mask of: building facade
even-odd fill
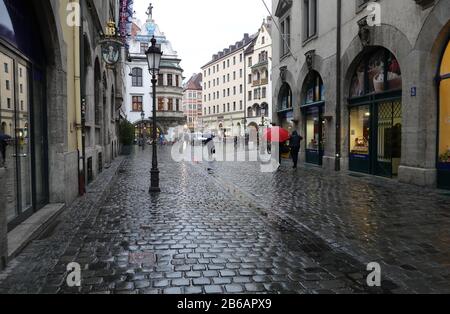
[[[203,130],[202,117],[203,109],[202,105],[203,101],[202,92],[202,74],[198,73],[193,75],[187,82],[184,87],[183,98],[183,111],[186,118],[187,124],[187,128],[192,131],[197,130]]]
[[[271,76],[272,56],[271,25],[271,18],[267,18],[263,23],[257,34],[256,38],[252,43],[245,51],[245,85],[246,95],[245,106],[246,110],[245,112],[246,128],[249,129],[250,127],[257,130],[258,132],[270,126],[272,122],[272,80]]]
[[[415,1],[411,0],[393,1],[328,1],[312,0],[302,1],[280,0],[273,2],[274,22],[279,27],[272,27],[273,53],[273,79],[274,121],[288,129],[300,131],[305,140],[301,155],[303,162],[319,165],[331,170],[347,170],[398,179],[399,181],[426,186],[450,187],[449,133],[448,74],[448,45],[450,30],[450,2],[443,0]]]
[[[178,56],[177,52],[172,48],[172,44],[160,30],[153,18],[150,12],[145,23],[135,20],[129,43],[130,47],[129,52],[129,56],[124,70],[128,72],[127,79],[127,96],[125,100],[125,112],[127,119],[136,126],[136,137],[143,133],[146,138],[151,138],[152,124],[153,97],[152,92],[151,76],[148,70],[148,65],[145,53],[149,46],[151,38],[154,36],[163,53],[161,62],[156,91],[157,95],[156,103],[157,107],[158,131],[158,135],[162,134],[173,139],[184,126],[186,122],[182,109],[183,89],[183,70],[180,65],[181,60]],[[141,113],[145,119],[142,119]]]
[[[83,138],[84,115],[82,101],[86,106],[86,128],[87,147],[103,153],[99,161],[92,162],[102,168],[103,164],[110,161],[117,152],[115,126],[117,109],[121,104],[115,92],[118,86],[124,87],[120,82],[120,73],[104,65],[98,45],[99,33],[109,20],[118,21],[118,0],[100,1],[83,0],[79,1],[59,0],[28,1],[22,0],[0,0],[0,27],[0,116],[1,136],[8,143],[0,170],[1,191],[0,200],[0,268],[4,267],[8,259],[8,234],[45,207],[55,205],[59,208],[72,202],[79,194],[84,192],[85,178],[85,165]],[[98,122],[89,126],[89,121]]]
[[[80,61],[81,73],[81,91],[84,108],[82,112],[83,128],[83,147],[81,151],[84,151],[84,179],[88,185],[100,174],[107,165],[120,154],[119,131],[119,125],[123,115],[123,105],[125,89],[125,84],[123,68],[125,53],[124,48],[118,63],[113,67],[108,66],[103,59],[98,33],[103,32],[108,21],[113,21],[119,26],[119,10],[123,1],[113,0],[98,2],[90,0],[81,0],[82,14],[82,38],[80,42],[82,52]]]
[[[221,137],[242,136],[245,129],[244,105],[245,101],[245,72],[246,68],[244,55],[245,51],[254,40],[256,36],[250,36],[246,33],[243,39],[214,55],[213,54],[212,60],[202,67],[203,75],[203,127]]]

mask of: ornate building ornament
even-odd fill
[[[369,26],[367,21],[367,17],[365,17],[358,21],[359,30],[358,34],[362,44],[364,47],[370,45],[372,41],[372,27]]]
[[[307,66],[309,71],[311,71],[314,67],[315,50],[311,50],[305,53],[306,61]]]
[[[283,83],[286,82],[287,76],[287,66],[283,66],[281,67],[280,68],[280,77]]]

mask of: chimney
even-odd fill
[[[249,38],[249,35],[250,34],[246,33],[244,35],[244,39],[246,42]]]

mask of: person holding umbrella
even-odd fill
[[[290,138],[289,131],[286,130],[278,126],[272,126],[274,127],[265,130],[263,138],[270,142],[271,143],[279,143],[279,163],[281,167],[281,162],[282,158],[283,148],[285,148],[285,144]]]
[[[293,165],[293,169],[297,169],[298,159],[300,149],[301,145],[301,141],[303,140],[303,137],[300,136],[297,131],[293,131],[292,135],[290,139],[290,143],[291,153],[293,161],[294,167]]]

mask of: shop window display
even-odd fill
[[[350,156],[350,163],[349,168],[354,171],[358,171],[386,177],[397,176],[401,160],[402,124],[402,103],[401,99],[402,75],[399,63],[394,55],[385,48],[380,47],[369,51],[364,54],[356,69],[351,81],[349,94],[350,132],[349,136]]]
[[[442,170],[450,171],[450,45],[447,45],[447,47],[443,57],[440,72],[441,79],[439,92],[440,106],[439,141],[439,145],[438,168]],[[450,178],[448,181],[450,182]]]
[[[398,62],[394,55],[384,48],[374,51],[368,58],[366,58],[359,64],[351,82],[350,93],[350,97],[357,97],[377,93],[381,93],[387,91],[400,90],[402,87],[402,81],[401,70]]]
[[[370,110],[369,106],[360,106],[358,107],[351,108],[350,113],[350,146],[351,154],[357,155],[368,156],[369,154],[370,127]]]

